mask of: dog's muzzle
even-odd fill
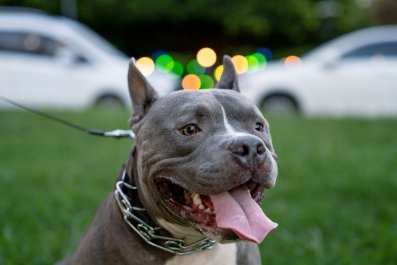
[[[126,189],[132,192],[137,192],[137,187],[126,182],[126,178],[127,174],[125,169],[123,169],[120,176],[119,181],[117,181],[114,193],[116,201],[124,217],[125,222],[144,240],[150,245],[157,248],[170,253],[180,255],[186,255],[212,249],[218,241],[216,241],[207,237],[191,244],[187,245],[183,239],[179,239],[167,236],[163,236],[164,232],[169,233],[161,227],[153,227],[144,221],[143,215],[147,214],[146,209],[140,206],[136,206],[132,200],[124,191]]]

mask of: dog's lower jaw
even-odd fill
[[[205,236],[192,227],[184,226],[169,222],[162,218],[156,218],[156,222],[163,228],[167,230],[173,237],[177,238],[184,239],[185,243],[187,244],[191,244],[205,238]]]
[[[213,249],[197,253],[192,254],[185,256],[176,256],[166,261],[165,265],[178,265],[182,264],[197,265],[227,265],[246,264],[246,262],[241,263],[237,263],[237,258],[238,250],[236,244],[217,244]]]

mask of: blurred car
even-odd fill
[[[39,11],[20,9],[0,9],[0,95],[29,106],[52,107],[84,107],[94,105],[105,105],[130,104],[127,86],[127,80],[128,58],[104,39],[82,24],[66,18],[47,15]],[[175,75],[156,71],[148,77],[149,82],[157,89],[160,94],[165,94],[177,88],[179,83]],[[9,107],[6,103],[0,101],[0,106]]]
[[[269,63],[267,67],[252,74],[247,74],[239,79],[242,93],[252,100],[267,113],[284,113],[299,112],[306,115],[357,116],[397,116],[397,25],[375,27],[359,30],[337,38],[320,46],[300,59],[296,58],[289,59],[274,63]]]

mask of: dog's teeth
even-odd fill
[[[200,210],[202,210],[206,207],[202,204],[200,204],[199,207]]]
[[[193,200],[193,204],[197,206],[201,205],[202,203],[202,201],[199,193],[192,193],[192,195],[191,195]]]
[[[212,210],[210,208],[206,208],[205,211],[205,213],[212,213]]]

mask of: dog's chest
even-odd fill
[[[184,264],[195,265],[237,265],[237,248],[236,244],[217,244],[214,249],[208,251],[204,251],[185,256],[176,256],[166,262],[165,265],[180,265]]]

